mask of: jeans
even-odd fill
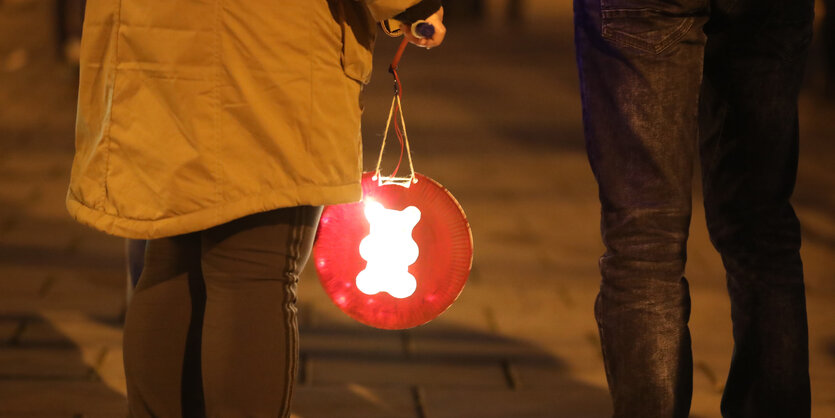
[[[130,417],[288,417],[298,354],[298,332],[295,302],[298,276],[310,253],[321,207],[292,207],[251,215],[204,231],[148,241],[144,268],[128,310],[124,333],[124,357]]]
[[[705,210],[710,236],[724,263],[732,311],[734,353],[721,404],[723,417],[808,417],[810,413],[807,324],[798,221],[789,201],[795,183],[798,155],[797,99],[811,34],[813,0],[575,0],[575,33],[588,158],[599,186],[602,237],[607,250],[600,260],[602,280],[595,306],[606,372],[616,417],[687,417],[690,408],[693,369],[689,328],[690,300],[687,280],[683,277],[691,209],[692,178],[697,151],[700,156]]]

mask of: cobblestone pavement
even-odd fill
[[[469,284],[450,311],[428,325],[402,332],[377,331],[354,323],[338,311],[323,292],[312,268],[305,272],[300,289],[301,367],[294,405],[296,417],[428,418],[604,417],[611,413],[591,306],[598,286],[597,258],[603,252],[599,239],[596,187],[585,160],[570,24],[567,16],[552,23],[523,28],[482,27],[471,23],[451,27],[446,46],[427,52],[409,48],[401,64],[405,108],[416,168],[447,185],[467,211],[475,240],[474,267]],[[50,1],[0,1],[0,417],[116,417],[125,415],[124,378],[121,366],[121,321],[125,307],[123,241],[97,233],[70,221],[63,204],[72,154],[76,74],[58,61],[50,25]],[[835,228],[835,105],[823,103],[810,90],[802,99],[803,146],[795,203],[805,228],[803,254],[807,270],[814,417],[835,417]],[[729,309],[721,264],[707,238],[701,206],[695,203],[687,272],[692,287],[695,384],[692,416],[715,418],[732,348]],[[389,77],[384,71],[396,42],[381,39],[375,80],[367,90],[365,116],[366,166],[374,161],[391,93]]]

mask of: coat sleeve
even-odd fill
[[[374,20],[378,22],[391,18],[398,14],[403,12],[407,9],[421,2],[421,0],[358,0],[365,4]]]

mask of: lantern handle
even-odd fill
[[[400,96],[395,94],[393,98],[386,124],[379,155],[373,179],[378,181],[378,185],[396,184],[407,188],[412,184],[418,181],[416,177],[404,118]],[[395,130],[400,139],[400,133],[398,128],[397,130],[398,116],[400,124],[403,128],[402,132],[401,157],[404,150],[409,164],[410,173],[408,177],[396,177],[397,167],[390,177],[381,175],[381,167],[382,159],[391,125],[392,120],[394,117]]]
[[[408,40],[404,38],[399,47],[389,68],[389,72],[393,75],[394,81],[394,95],[387,120],[380,151],[373,179],[378,181],[378,185],[394,184],[409,188],[408,187],[412,184],[417,182],[414,169],[402,107],[401,98],[403,92],[397,70],[400,60],[405,49],[408,44]],[[382,176],[380,168],[388,134],[391,126],[392,118],[394,118],[394,130],[401,144],[401,154],[397,165],[390,176]],[[404,150],[409,164],[410,174],[408,177],[397,177],[397,172],[402,161]],[[399,119],[399,126],[402,126],[402,135],[398,126],[398,117]]]

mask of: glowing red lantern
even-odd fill
[[[394,77],[395,89],[375,172],[364,173],[362,180],[363,200],[357,203],[329,206],[322,213],[314,246],[315,265],[325,291],[340,309],[359,322],[382,329],[404,329],[424,324],[441,314],[455,301],[462,290],[471,270],[473,245],[469,225],[461,207],[451,194],[437,182],[414,171],[401,102],[402,90],[397,72],[398,63],[408,42],[404,38],[389,69]],[[381,176],[380,169],[387,136],[392,125],[401,146],[399,163],[390,177]],[[405,152],[411,173],[408,177],[395,177]]]
[[[415,173],[409,182],[384,182],[376,173],[365,173],[362,180],[363,198],[361,202],[327,207],[321,217],[314,250],[315,265],[325,291],[340,309],[359,322],[382,329],[402,329],[421,325],[440,315],[455,301],[462,290],[470,272],[472,260],[472,238],[465,214],[456,200],[442,185],[425,176]]]

